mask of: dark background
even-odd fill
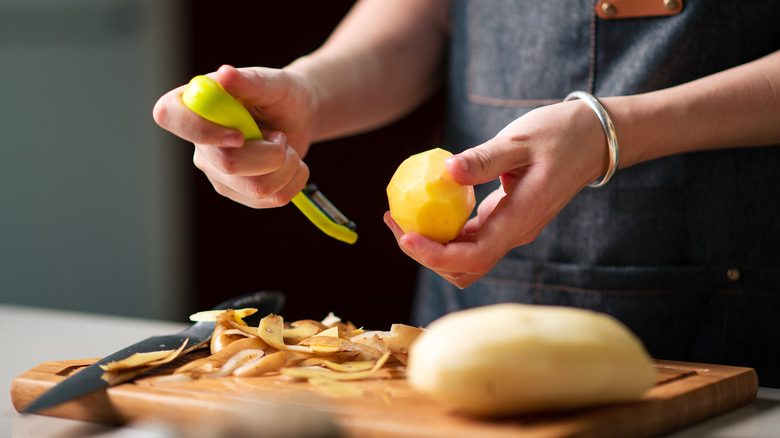
[[[305,159],[311,171],[311,181],[350,219],[357,223],[359,238],[355,245],[349,245],[326,236],[315,227],[292,205],[270,210],[255,210],[222,197],[215,192],[205,176],[192,166],[187,178],[192,191],[192,246],[193,270],[190,274],[194,297],[190,311],[205,309],[230,296],[256,290],[281,290],[287,295],[287,304],[281,314],[288,320],[308,318],[320,319],[332,311],[342,318],[368,328],[387,329],[393,322],[408,322],[417,268],[417,264],[402,253],[382,219],[387,207],[385,188],[398,164],[411,154],[437,146],[440,122],[441,94],[415,113],[389,127],[367,134],[314,145]],[[219,2],[196,0],[189,3],[190,76],[215,71],[220,65],[282,67],[296,58],[314,50],[324,41],[354,2],[345,0],[268,2],[246,1]],[[191,160],[191,147],[183,146],[183,159]]]

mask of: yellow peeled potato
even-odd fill
[[[469,217],[475,205],[474,191],[472,186],[464,186],[454,181],[444,166],[444,161],[452,153],[438,148],[410,156],[398,167],[387,187],[387,193],[391,216],[405,233],[413,232],[427,237],[440,243],[448,242],[458,235]]]
[[[490,416],[575,408],[599,404],[635,400],[656,383],[656,372],[651,359],[639,339],[620,322],[608,315],[575,308],[507,303],[485,306],[451,313],[435,320],[410,348],[407,376],[412,387],[464,412],[480,416]]]

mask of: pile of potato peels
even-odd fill
[[[190,362],[175,370],[172,377],[179,379],[211,378],[228,376],[253,377],[276,373],[292,378],[307,380],[313,385],[323,388],[338,386],[338,382],[359,380],[369,378],[388,363],[406,364],[410,346],[423,329],[401,324],[392,324],[390,331],[366,331],[340,319],[331,313],[322,321],[306,320],[285,323],[281,316],[272,314],[262,318],[257,327],[247,325],[243,319],[255,312],[255,308],[200,312],[189,317],[194,321],[217,321],[210,342],[210,355]],[[129,369],[158,366],[172,361],[184,351],[186,341],[179,349],[137,354],[120,361],[110,363],[102,366],[109,378],[111,373],[120,373]]]

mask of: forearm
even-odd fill
[[[322,47],[313,53],[290,64],[286,69],[306,78],[314,90],[312,140],[317,141],[357,133],[378,127],[402,116],[427,99],[441,84],[444,55],[446,45],[448,4],[446,0],[395,0],[391,2],[384,0],[363,0],[357,4]]]
[[[780,144],[780,52],[775,52],[759,60],[682,85],[650,93],[632,96],[605,98],[603,102],[610,113],[616,127],[621,153],[621,168],[645,161],[680,153],[716,149]]]

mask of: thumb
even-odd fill
[[[507,144],[493,139],[481,145],[468,149],[461,153],[448,158],[445,162],[445,167],[456,182],[466,185],[473,185],[485,183],[494,180],[518,166],[517,151],[510,150]]]

